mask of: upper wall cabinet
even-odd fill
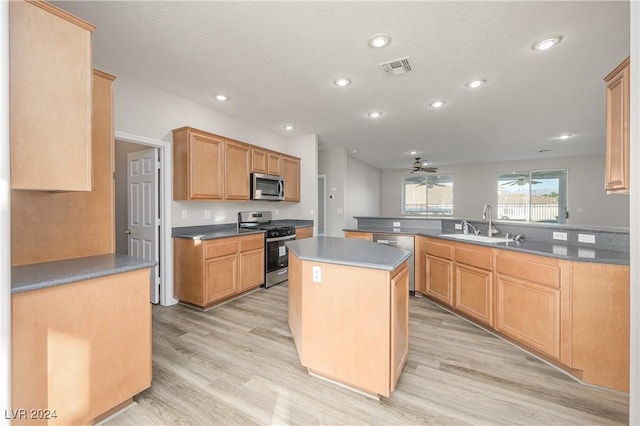
[[[92,72],[91,37],[93,26],[48,3],[43,2],[11,1],[9,5],[11,163],[11,188],[16,189],[58,191],[90,191],[92,186],[91,164]]]
[[[295,157],[286,156],[282,156],[282,175],[285,180],[285,201],[291,201],[300,202],[300,159]]]
[[[224,195],[224,168],[223,161],[224,139],[211,134],[187,127],[173,130],[173,160],[174,164],[173,177],[173,200],[195,200],[199,199],[210,200],[222,200]]]
[[[605,189],[608,194],[629,193],[629,134],[630,112],[630,61],[628,57],[604,79],[607,83],[606,94],[606,156],[605,179]]]
[[[225,175],[225,199],[230,200],[250,200],[250,182],[249,178],[250,172],[250,146],[244,143],[230,140],[225,140],[225,159],[224,163]]]

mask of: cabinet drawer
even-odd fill
[[[241,238],[240,243],[240,252],[244,252],[257,249],[264,249],[264,238],[263,234],[259,234],[254,236],[246,237]]]
[[[226,241],[207,242],[205,246],[205,258],[208,259],[213,257],[217,257],[236,254],[238,252],[239,244],[239,240],[224,240]]]
[[[479,247],[456,246],[455,253],[456,262],[476,267],[481,269],[490,270],[492,269],[491,249],[487,249]]]
[[[428,240],[426,247],[426,253],[430,255],[451,260],[453,259],[453,247],[450,245],[446,245],[434,242],[433,240]]]
[[[542,258],[538,256],[534,256],[519,254],[498,254],[496,257],[496,273],[502,274],[534,282],[540,284],[555,288],[560,288],[561,274],[561,270],[556,259]]]

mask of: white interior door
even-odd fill
[[[128,255],[138,258],[159,262],[159,234],[160,220],[158,216],[158,164],[158,149],[153,148],[127,154],[127,228],[126,232],[128,239]],[[152,303],[158,303],[160,284],[159,270],[157,266],[151,269],[151,279],[150,298]]]

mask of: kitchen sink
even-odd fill
[[[488,243],[502,243],[512,241],[510,238],[488,237],[488,236],[468,234],[439,234],[444,237],[457,239],[466,241]]]

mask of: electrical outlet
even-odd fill
[[[321,267],[319,266],[312,266],[312,281],[318,283],[322,282],[321,281]]]
[[[566,241],[567,239],[567,233],[565,232],[553,232],[553,239],[557,240],[561,240]]]
[[[401,222],[393,222],[393,227],[399,227],[401,226]]]
[[[206,219],[210,219],[211,217],[211,210],[204,210],[204,218]]]
[[[578,240],[579,242],[595,244],[595,235],[589,234],[578,234]]]
[[[187,219],[188,217],[188,211],[186,210],[182,210],[181,213],[181,218],[183,219]]]
[[[454,225],[456,230],[462,230],[462,224],[458,223],[457,223]]]

